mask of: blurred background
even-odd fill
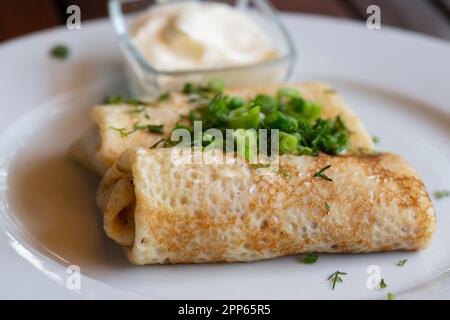
[[[380,6],[382,15],[382,25],[390,25],[450,40],[450,0],[271,0],[275,7],[282,11],[309,13],[349,19],[366,20],[367,16],[366,10],[369,5],[375,4]],[[73,4],[80,6],[82,22],[107,16],[106,0],[0,0],[0,42],[35,31],[64,24],[67,18],[66,8]]]

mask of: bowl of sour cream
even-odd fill
[[[135,0],[109,0],[109,12],[111,20],[120,42],[125,58],[130,87],[133,94],[138,95],[155,96],[167,90],[178,90],[187,82],[205,83],[213,79],[222,79],[227,86],[254,85],[266,84],[286,80],[289,76],[295,60],[295,51],[289,35],[271,4],[265,0],[206,1],[192,0],[161,0],[157,1]]]

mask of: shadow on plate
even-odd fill
[[[65,263],[79,265],[83,273],[88,274],[106,268],[113,268],[130,267],[120,248],[107,238],[102,227],[101,215],[95,204],[95,197],[99,179],[79,166],[63,154],[31,161],[23,160],[14,164],[9,177],[10,193],[9,198],[18,226],[36,242],[35,248],[45,255],[61,263],[61,258]]]

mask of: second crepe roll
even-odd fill
[[[104,216],[104,227],[107,235],[126,248],[128,259],[135,264],[227,262],[246,262],[299,253],[320,252],[350,253],[421,249],[427,246],[435,229],[435,215],[430,199],[421,180],[405,160],[395,154],[384,154],[369,156],[281,156],[279,168],[241,164],[183,164],[174,156],[171,149],[154,149],[139,148],[125,152],[106,174],[101,184],[97,199]],[[318,175],[326,167],[325,176]]]

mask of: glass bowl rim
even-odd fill
[[[177,71],[168,71],[156,69],[149,64],[139,51],[133,44],[130,39],[121,8],[121,4],[127,2],[136,1],[134,0],[108,0],[108,7],[109,17],[115,31],[121,42],[127,50],[145,72],[158,75],[177,76],[185,76],[195,74],[204,74],[222,72],[230,72],[238,70],[253,69],[261,68],[288,60],[288,66],[285,79],[289,77],[292,71],[296,57],[296,51],[291,36],[281,20],[274,7],[268,0],[253,0],[259,2],[267,9],[280,32],[283,39],[287,47],[287,52],[272,59],[250,64],[208,69],[193,69]]]

